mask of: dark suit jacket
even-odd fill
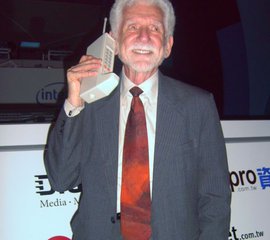
[[[153,180],[152,201],[152,222],[153,240],[227,240],[229,232],[230,210],[230,194],[225,146],[221,128],[212,95],[207,92],[159,74],[159,84]],[[52,188],[58,191],[64,191],[72,188],[82,183],[82,194],[78,210],[72,222],[73,233],[76,240],[92,240],[120,239],[116,215],[117,189],[118,135],[119,104],[120,94],[118,86],[110,96],[88,105],[78,116],[69,119],[62,110],[49,138],[45,164]]]

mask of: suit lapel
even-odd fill
[[[118,86],[111,95],[98,103],[96,109],[97,134],[100,141],[101,147],[103,154],[103,158],[104,170],[108,189],[112,204],[116,209],[117,189],[117,182],[118,160],[118,143],[119,127],[120,91],[120,87]]]

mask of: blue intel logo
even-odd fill
[[[39,104],[62,104],[66,96],[65,85],[63,82],[55,82],[57,83],[53,83],[46,85],[37,92],[36,97],[36,102]]]

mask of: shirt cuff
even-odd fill
[[[77,115],[84,109],[84,105],[80,107],[76,107],[74,106],[66,99],[64,103],[64,110],[67,116],[69,117],[73,117]]]

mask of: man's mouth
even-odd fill
[[[134,54],[143,55],[149,55],[154,53],[155,49],[156,48],[152,45],[150,44],[146,44],[136,43],[132,45],[128,50],[132,51]]]
[[[132,51],[137,54],[141,54],[145,55],[150,54],[153,52],[149,50],[137,49],[133,49]]]

